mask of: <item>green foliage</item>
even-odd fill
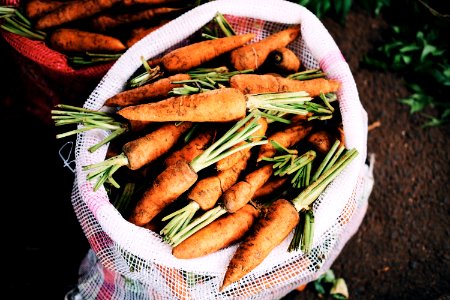
[[[334,272],[330,269],[323,274],[310,284],[315,292],[319,295],[319,298],[323,298],[328,296],[328,298],[341,300],[349,298],[347,287],[344,278],[336,278]]]
[[[295,2],[307,8],[311,11],[320,19],[327,16],[337,20],[341,22],[342,24],[345,23],[345,19],[349,12],[352,6],[352,0],[299,0],[290,2]]]

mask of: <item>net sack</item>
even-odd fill
[[[331,78],[341,82],[342,86],[337,94],[342,118],[347,148],[356,148],[360,153],[351,163],[326,189],[314,203],[315,231],[312,250],[307,254],[300,251],[288,252],[287,248],[292,237],[292,233],[254,270],[222,292],[218,292],[228,264],[238,245],[234,245],[206,256],[194,259],[177,259],[171,253],[171,248],[158,233],[135,225],[124,219],[111,203],[107,193],[103,187],[94,192],[93,183],[86,180],[87,172],[82,170],[82,166],[98,163],[105,159],[107,147],[103,147],[93,153],[88,152],[88,148],[104,139],[110,133],[103,130],[91,130],[78,135],[75,152],[76,169],[72,197],[72,202],[78,219],[91,247],[81,267],[78,288],[82,297],[86,299],[274,299],[281,298],[298,286],[312,281],[329,268],[347,241],[356,231],[365,213],[372,184],[369,168],[365,163],[367,142],[367,115],[360,102],[357,89],[349,67],[331,36],[316,16],[300,5],[281,0],[249,0],[245,1],[217,0],[194,8],[150,34],[130,48],[121,56],[101,80],[85,102],[84,107],[93,110],[104,109],[104,101],[123,90],[127,81],[142,64],[141,58],[150,59],[187,42],[194,33],[213,19],[217,12],[222,13],[238,34],[252,32],[256,34],[258,40],[295,24],[301,26],[301,37],[289,46],[299,57],[307,69],[320,68]]]

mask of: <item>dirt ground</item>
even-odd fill
[[[358,231],[347,244],[332,266],[333,273],[346,280],[351,299],[450,299],[449,204],[449,127],[421,129],[423,118],[409,115],[409,109],[395,100],[408,95],[403,79],[394,74],[365,69],[358,62],[382,36],[383,22],[360,13],[351,13],[344,28],[330,20],[323,20],[347,60],[354,75],[362,103],[368,113],[369,125],[378,122],[380,126],[370,130],[368,138],[368,152],[375,154],[374,178],[375,184],[366,215]],[[47,299],[63,299],[65,294],[76,285],[79,265],[89,246],[77,221],[70,202],[73,174],[64,165],[58,153],[63,144],[55,139],[55,129],[43,116],[42,111],[49,108],[42,104],[33,85],[23,85],[21,72],[8,44],[0,40],[0,67],[4,76],[0,93],[0,117],[3,139],[1,150],[3,173],[2,180],[3,228],[7,243],[3,243],[6,254],[2,265],[5,272],[3,281],[4,293],[17,295],[16,299],[38,298]],[[285,299],[316,299],[317,295],[308,289],[302,293],[293,291]]]

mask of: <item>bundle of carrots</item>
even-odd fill
[[[104,106],[113,106],[115,110],[107,114],[69,107],[61,107],[53,113],[58,126],[76,123],[84,125],[60,137],[96,128],[110,130],[126,139],[120,143],[123,152],[97,164],[83,166],[89,180],[97,179],[94,190],[105,187],[112,197],[116,192],[108,188],[121,186],[111,176],[120,173],[121,166],[127,166],[128,171],[137,171],[150,165],[151,174],[147,174],[141,188],[135,191],[135,204],[124,217],[135,225],[159,231],[161,238],[173,247],[173,255],[179,258],[188,259],[209,254],[239,242],[236,253],[230,262],[221,290],[242,278],[262,262],[268,254],[296,228],[290,250],[310,251],[313,226],[312,204],[326,187],[352,160],[358,153],[353,149],[345,149],[336,93],[340,86],[340,82],[328,78],[319,70],[306,70],[288,45],[299,38],[299,26],[290,26],[256,42],[253,34],[236,34],[231,29],[228,36],[193,43],[167,52],[153,62],[143,61],[144,75],[136,71],[135,86],[128,85],[123,91],[106,100]],[[89,148],[92,152],[102,147],[117,145],[119,139],[111,138]],[[133,124],[146,124],[145,130],[137,131],[138,139],[129,135]]]

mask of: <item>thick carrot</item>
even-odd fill
[[[269,206],[267,213],[257,220],[250,231],[248,236],[240,243],[228,266],[220,291],[223,291],[226,287],[242,278],[256,267],[268,256],[270,252],[284,240],[292,231],[300,220],[298,212],[289,200],[282,199],[278,199]]]
[[[136,205],[128,220],[132,223],[139,226],[143,226],[148,223],[164,208],[175,200],[191,186],[195,183],[198,177],[197,173],[192,169],[188,162],[184,161],[179,161],[174,164],[167,167],[164,171],[160,173],[152,183],[150,188],[146,190]]]
[[[56,9],[57,8],[67,3],[67,2],[62,1],[50,0],[43,1],[45,0],[31,0],[27,2],[26,3],[24,7],[24,12],[27,17],[31,19],[34,19],[43,15],[44,14]]]
[[[151,5],[158,5],[181,1],[179,0],[123,0],[123,4],[126,6],[131,6],[140,4]]]
[[[223,88],[201,93],[168,98],[157,102],[125,107],[116,113],[129,120],[151,121],[153,122],[174,121],[211,122],[228,122],[237,120],[243,118],[246,113],[246,99],[244,95],[236,89],[228,88]]]
[[[230,55],[231,59],[231,62],[235,69],[240,71],[248,69],[258,69],[264,63],[271,52],[279,48],[285,47],[296,39],[300,33],[300,26],[293,26],[273,34],[257,42],[243,46],[232,51]]]
[[[288,176],[276,176],[275,178],[271,180],[266,182],[261,188],[257,189],[253,196],[253,199],[257,201],[261,201],[259,200],[273,195],[274,193],[278,191],[282,188],[284,187],[288,180]]]
[[[240,161],[245,154],[251,150],[248,148],[234,153],[220,160],[216,163],[216,170],[221,171],[225,170],[230,168],[239,161]],[[261,124],[261,129],[254,133],[250,139],[252,141],[256,141],[261,140],[264,136],[268,127],[267,119],[263,117],[262,117],[258,119],[258,124]],[[250,141],[244,141],[239,144],[235,145],[235,147],[238,147],[243,145],[249,142]]]
[[[266,62],[269,68],[273,68],[278,71],[281,71],[287,73],[297,73],[301,65],[301,62],[297,55],[291,50],[288,48],[284,47],[275,50],[270,53],[268,58]]]
[[[128,167],[132,170],[136,170],[154,161],[168,152],[188,129],[192,127],[192,123],[188,122],[184,122],[180,124],[167,123],[157,129],[142,137],[127,143],[122,147],[122,151],[126,156],[128,160]]]
[[[75,0],[69,2],[50,12],[37,19],[35,26],[36,29],[41,30],[47,29],[65,24],[73,21],[92,16],[100,12],[110,8],[117,4],[121,2],[121,0]]]
[[[335,92],[339,89],[340,85],[338,81],[329,79],[319,78],[307,80],[299,80],[291,79],[270,75],[248,74],[239,74],[231,77],[230,82],[230,86],[239,90],[246,94],[255,94],[271,92],[288,92],[305,91],[309,96],[314,97],[318,96],[322,93],[327,94],[325,93]]]
[[[127,47],[118,39],[107,35],[75,29],[63,28],[59,28],[52,32],[49,37],[49,44],[52,49],[65,53],[72,52],[95,52],[118,53],[124,51]]]
[[[330,150],[332,145],[334,142],[334,140],[330,134],[325,130],[321,130],[319,131],[313,132],[306,137],[306,141],[312,145],[315,150],[323,154],[325,154]]]
[[[121,92],[111,97],[105,101],[104,105],[109,106],[119,106],[123,107],[127,106],[140,104],[145,103],[152,102],[156,100],[160,100],[167,97],[169,92],[174,88],[182,86],[182,84],[176,84],[171,82],[175,81],[188,80],[191,78],[188,74],[175,74],[177,75],[170,76],[166,78],[162,78],[158,80],[139,87]]]
[[[169,20],[163,20],[159,24],[148,28],[144,27],[135,28],[134,30],[131,30],[130,35],[127,40],[125,44],[129,48],[139,41],[140,40],[152,32],[158,29],[164,25],[165,24],[169,22]]]
[[[145,21],[150,21],[160,17],[167,14],[176,12],[181,10],[179,8],[163,7],[152,8],[138,11],[139,12],[128,13],[114,14],[116,15],[109,14],[105,14],[97,16],[91,19],[90,26],[96,31],[104,32],[122,26],[134,23]]]
[[[203,131],[198,134],[191,140],[180,149],[173,152],[164,160],[164,164],[166,167],[177,162],[177,161],[182,160],[189,162],[193,160],[197,156],[205,150],[208,146],[214,139],[216,134],[216,130],[211,128],[211,129]]]
[[[225,215],[211,223],[186,239],[172,249],[172,254],[178,258],[187,259],[201,257],[227,247],[239,241],[249,230],[258,216],[258,210],[248,203],[246,205],[234,213]],[[214,236],[217,238],[210,238]]]
[[[312,124],[309,122],[304,122],[300,123],[295,123],[281,130],[274,133],[268,137],[269,143],[261,146],[258,154],[257,161],[261,161],[265,157],[273,157],[277,151],[275,147],[270,141],[274,141],[280,145],[288,149],[296,144],[306,137],[310,133],[312,129]]]
[[[247,33],[249,34],[236,35],[198,42],[182,47],[176,49],[164,55],[161,60],[161,64],[164,69],[169,72],[174,73],[184,72],[201,65],[217,57],[243,45],[255,37],[254,33]]]
[[[263,186],[267,181],[273,173],[273,164],[268,164],[263,166],[248,174],[243,180],[238,182],[231,187],[222,194],[221,200],[226,209],[230,213],[234,213],[241,208],[251,200],[254,196],[255,192]]]

